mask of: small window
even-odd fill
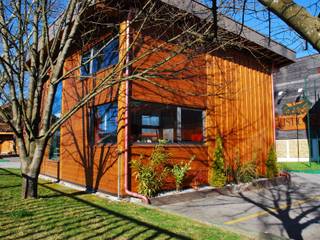
[[[104,42],[94,47],[93,52],[93,56],[97,56],[93,59],[93,70],[92,68],[93,73],[97,72],[102,69],[106,68],[109,66],[114,65],[118,63],[118,54],[119,54],[118,50],[119,46],[119,42],[118,38],[113,40],[108,44],[109,45],[103,46],[107,43]]]
[[[88,51],[83,54],[81,61],[81,68],[80,70],[83,77],[89,76],[99,71],[100,70],[116,64],[118,63],[119,53],[119,40],[120,39],[116,38],[109,42],[111,40],[105,41],[103,42],[98,44]],[[89,60],[92,59],[91,61]]]
[[[99,144],[112,143],[116,143],[117,141],[117,125],[118,127],[117,120],[118,109],[116,103],[109,103],[107,104],[101,105],[94,108],[94,143]]]
[[[51,139],[50,149],[49,154],[49,159],[54,160],[59,160],[60,154],[60,129],[59,127],[53,135]]]
[[[52,124],[59,120],[61,116],[62,106],[62,82],[60,82],[57,86],[53,104],[52,108],[52,112],[51,121]],[[51,138],[50,143],[49,155],[49,159],[54,160],[59,160],[60,154],[60,128],[58,128]]]
[[[83,54],[81,61],[81,76],[90,76],[91,74],[91,65],[92,61],[88,61],[91,59],[91,50]]]
[[[202,142],[203,140],[203,121],[202,112],[201,110],[187,109],[182,108],[181,111],[181,140],[184,142]]]

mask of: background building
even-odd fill
[[[299,58],[294,63],[280,69],[274,73],[275,115],[276,113],[276,143],[278,158],[279,161],[300,161],[319,160],[319,137],[317,124],[318,102],[320,94],[320,54]]]

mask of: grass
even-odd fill
[[[306,171],[304,172],[313,171],[320,171],[320,164],[319,164],[316,162],[310,162],[312,163],[306,162],[284,162],[282,163],[278,163],[280,168],[281,169],[289,171]]]
[[[17,170],[5,169],[0,169],[0,239],[118,239],[222,239],[226,240],[239,239],[246,239],[248,238],[215,227],[204,224],[179,216],[170,214],[151,208],[125,202],[112,202],[87,193],[71,189],[52,183],[42,181],[39,187],[39,199],[31,200],[23,200],[20,198],[21,180]]]

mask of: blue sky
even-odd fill
[[[293,50],[297,52],[297,57],[301,57],[317,53],[317,51],[313,49],[311,45],[307,43],[307,48],[304,40],[294,31],[287,26],[283,21],[273,14],[270,15],[271,23],[271,38],[276,41],[279,42]],[[263,6],[256,0],[247,0],[247,5],[245,13],[245,23],[246,25],[263,34],[269,36],[269,17],[267,12]],[[235,0],[235,6],[241,9],[237,12],[232,10],[233,6],[230,7],[230,1],[217,0],[218,6],[222,7],[218,10],[236,20],[241,22],[242,16],[242,4],[243,0]],[[320,2],[317,0],[296,0],[295,2],[307,8],[313,16],[317,16],[320,12]],[[212,1],[210,0],[204,0],[202,1],[210,5]],[[224,2],[229,2],[224,6],[220,4]]]

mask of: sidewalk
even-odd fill
[[[19,157],[4,157],[0,158],[0,168],[20,168],[20,164]]]

